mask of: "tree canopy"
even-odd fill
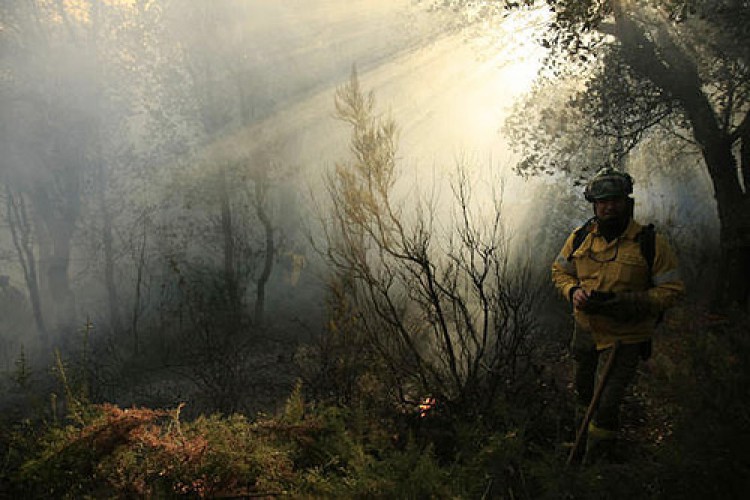
[[[718,302],[748,303],[748,286],[733,276],[746,276],[750,269],[750,197],[747,189],[750,184],[750,72],[747,64],[750,47],[750,4],[742,1],[547,0],[543,2],[491,2],[509,9],[534,6],[546,6],[552,15],[540,42],[550,49],[546,77],[556,82],[565,77],[574,82],[568,98],[543,104],[535,112],[536,121],[517,117],[510,122],[511,136],[523,156],[517,170],[526,174],[572,172],[583,175],[605,164],[623,165],[629,151],[647,137],[661,130],[685,139],[700,151],[713,184],[720,221],[722,253],[716,298]],[[530,101],[536,106],[546,98],[539,96],[550,90],[539,86]],[[555,125],[554,133],[548,133],[548,125]]]

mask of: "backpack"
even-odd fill
[[[651,286],[653,286],[652,275],[652,271],[655,255],[655,245],[656,233],[654,224],[648,224],[636,235],[636,239],[639,243],[641,253],[647,263],[649,280]],[[570,263],[574,253],[581,245],[587,236],[591,231],[591,227],[596,217],[590,219],[582,226],[575,231],[571,251],[567,258]]]

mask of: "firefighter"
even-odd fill
[[[608,358],[618,346],[596,410],[588,427],[584,463],[591,463],[610,459],[619,427],[619,408],[627,387],[634,378],[639,360],[650,357],[651,339],[657,323],[664,311],[675,303],[684,291],[684,285],[679,275],[676,256],[663,236],[653,231],[653,226],[644,226],[633,220],[633,179],[627,174],[608,167],[597,173],[586,186],[585,199],[593,205],[594,217],[570,235],[552,266],[552,279],[556,288],[572,303],[575,323],[570,352],[577,363],[575,381],[578,415],[583,415],[590,404],[597,383],[601,378]]]

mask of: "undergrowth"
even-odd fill
[[[552,384],[539,383],[515,399],[498,400],[489,411],[479,415],[445,410],[439,404],[425,412],[416,408],[374,412],[367,400],[344,405],[305,400],[300,384],[289,397],[284,410],[274,416],[210,415],[188,420],[181,416],[182,406],[169,410],[118,407],[110,404],[89,404],[69,390],[66,418],[6,423],[0,436],[4,463],[0,472],[0,496],[23,498],[236,498],[289,496],[307,498],[535,498],[738,498],[749,485],[750,461],[745,452],[750,446],[750,345],[747,317],[713,318],[693,311],[682,314],[656,342],[655,352],[634,392],[644,408],[645,422],[620,462],[588,467],[564,467],[566,452],[553,433],[563,404],[550,403]]]

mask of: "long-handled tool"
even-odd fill
[[[580,447],[584,437],[587,433],[587,429],[600,400],[613,364],[616,355],[621,342],[618,340],[615,342],[595,390],[580,427],[577,433],[575,442],[569,454],[566,465],[570,465],[573,461]]]

